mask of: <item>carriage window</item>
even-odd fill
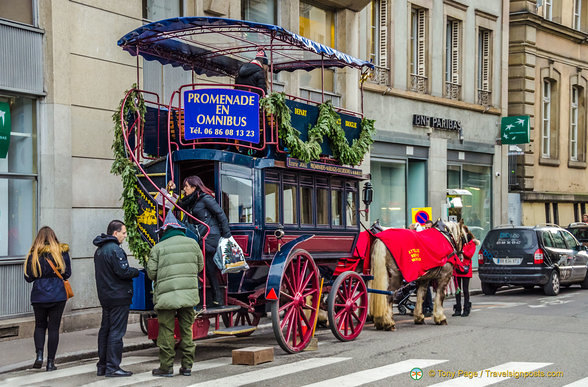
[[[329,203],[328,190],[321,188],[317,188],[317,225],[329,225],[328,219]]]
[[[331,190],[331,202],[332,224],[334,226],[342,226],[342,219],[343,221],[342,214],[342,191],[336,190]]]
[[[357,217],[357,192],[351,192],[347,191],[346,210],[346,216],[347,226],[357,226],[358,222]]]
[[[303,186],[301,189],[301,199],[300,203],[301,209],[301,224],[306,225],[313,225],[313,191],[312,187],[307,187]]]
[[[278,215],[279,217],[279,185],[276,183],[265,183],[265,223],[279,223]]]
[[[250,179],[226,175],[223,175],[221,180],[222,192],[222,207],[230,223],[253,223],[252,194],[252,180]]]
[[[284,224],[298,224],[297,215],[297,187],[293,185],[284,185],[283,191],[284,211]]]

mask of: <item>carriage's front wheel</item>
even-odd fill
[[[314,324],[318,314],[319,280],[319,271],[312,257],[306,250],[296,249],[291,253],[287,259],[281,282],[280,294],[277,301],[272,302],[271,309],[273,330],[277,341],[282,349],[290,354],[302,351],[311,341]]]
[[[356,338],[361,332],[367,318],[368,304],[368,295],[365,283],[360,275],[354,272],[349,271],[343,273],[337,278],[332,287],[328,297],[328,312],[329,324],[332,332],[336,338],[342,341],[350,341]]]

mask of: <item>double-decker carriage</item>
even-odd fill
[[[322,298],[327,300],[331,330],[339,340],[353,340],[359,335],[367,317],[367,290],[364,282],[370,268],[353,255],[360,230],[360,195],[371,197],[370,185],[359,187],[366,176],[353,166],[359,164],[370,142],[374,123],[359,113],[335,107],[324,101],[324,91],[320,103],[281,93],[270,93],[278,89],[274,75],[282,71],[346,68],[359,70],[355,82],[362,81],[372,65],[273,25],[210,17],[185,17],[158,21],[133,30],[118,41],[119,46],[134,56],[184,69],[193,82],[177,86],[169,101],[162,101],[157,94],[143,90],[138,86],[127,93],[121,105],[120,120],[126,155],[137,168],[136,195],[139,202],[137,226],[149,246],[157,242],[156,231],[162,224],[166,212],[173,209],[185,221],[199,222],[191,214],[167,201],[166,182],[172,180],[178,188],[186,176],[197,175],[215,192],[215,197],[227,216],[233,236],[245,254],[250,270],[221,276],[225,294],[225,306],[208,308],[206,276],[201,277],[203,309],[194,326],[194,338],[208,336],[210,321],[214,320],[214,332],[220,334],[249,335],[264,312],[271,311],[273,329],[280,347],[291,353],[303,350],[311,341]],[[263,89],[232,83],[241,65],[251,61],[262,48],[269,59],[269,91],[266,95]],[[148,329],[149,337],[156,337],[156,321],[151,320]],[[195,76],[208,77],[209,82],[194,82]],[[327,279],[321,290],[321,278]],[[137,58],[138,83],[140,64]],[[206,250],[205,235],[202,244]]]

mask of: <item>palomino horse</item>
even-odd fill
[[[433,318],[436,325],[446,325],[447,321],[443,309],[443,303],[445,296],[444,291],[452,277],[454,265],[448,261],[442,266],[433,268],[417,279],[417,300],[414,312],[414,318],[415,324],[424,324],[424,318],[422,310],[422,304],[430,280],[437,280],[437,290],[434,300]],[[401,286],[403,277],[392,255],[384,243],[375,237],[371,247],[371,272],[374,277],[369,288],[378,290],[389,291],[397,290]],[[377,294],[371,294],[369,304],[376,328],[380,330],[393,330],[395,326],[393,315],[393,297],[389,295]],[[464,245],[473,240],[475,244],[480,244],[461,220],[459,223],[453,222],[437,222],[434,226],[444,234],[452,245],[455,254],[461,257]]]

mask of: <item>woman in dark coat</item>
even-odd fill
[[[214,198],[214,193],[204,185],[201,179],[197,176],[191,176],[184,179],[183,188],[185,196],[177,201],[177,204],[199,220],[205,223],[210,227],[210,231],[206,239],[205,248],[206,270],[206,277],[212,288],[213,306],[218,306],[223,304],[224,297],[221,292],[218,277],[218,270],[213,260],[220,238],[229,238],[231,234],[228,220],[224,212]],[[206,234],[206,228],[202,223],[193,222],[189,217],[185,220],[195,226],[191,228],[198,231],[200,238]]]
[[[40,229],[34,241],[24,264],[24,277],[27,282],[34,282],[31,294],[31,302],[35,316],[35,323],[34,340],[36,351],[36,358],[32,368],[41,368],[43,361],[43,352],[46,332],[48,331],[48,352],[46,370],[51,371],[56,369],[54,362],[59,339],[59,332],[62,314],[67,300],[67,296],[63,282],[54,271],[49,262],[59,271],[63,279],[68,279],[71,275],[71,264],[69,254],[69,246],[65,244],[60,244],[53,230],[46,226]]]

